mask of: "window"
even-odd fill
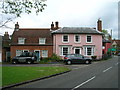
[[[24,44],[25,42],[25,38],[18,38],[18,44]]]
[[[87,55],[92,55],[92,48],[91,47],[87,47]]]
[[[94,54],[94,47],[92,46],[87,46],[89,47],[85,47],[84,51],[86,56],[93,56]]]
[[[79,43],[80,41],[80,36],[79,35],[75,35],[74,38],[75,43]]]
[[[23,51],[21,50],[16,50],[16,56],[20,56],[21,55]]]
[[[91,43],[92,42],[92,38],[89,34],[87,37],[87,43]]]
[[[60,46],[59,51],[60,49],[60,56],[63,56],[67,54],[70,54],[71,48],[71,46]]]
[[[68,47],[63,47],[63,55],[69,54],[68,53]]]
[[[39,44],[45,44],[46,38],[39,38]]]
[[[63,42],[65,43],[69,42],[69,38],[68,35],[63,35]]]
[[[42,50],[42,57],[48,57],[48,50]]]

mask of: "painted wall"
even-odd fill
[[[107,53],[109,48],[111,48],[111,43],[106,43],[105,48],[105,53]]]
[[[71,45],[73,47],[77,47],[77,46],[82,48],[81,53],[83,55],[84,55],[84,51],[83,46],[86,45],[95,45],[95,51],[94,55],[98,56],[97,57],[97,58],[101,58],[102,56],[102,35],[91,35],[92,37],[92,43],[86,43],[86,36],[88,35],[84,34],[77,34],[78,35],[80,35],[80,43],[75,43],[74,40],[74,35],[76,35],[76,34],[69,34],[69,43],[64,43],[62,42],[62,38],[63,34],[55,34],[53,35],[53,39],[54,43],[53,41],[54,44],[53,49],[53,53],[57,53],[55,54],[60,55],[60,52],[59,45]],[[71,49],[71,53],[74,53],[74,51],[75,50]]]

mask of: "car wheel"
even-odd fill
[[[67,61],[68,66],[69,65],[73,63],[71,61]]]
[[[30,64],[33,62],[31,60],[27,60],[27,63]]]
[[[17,64],[17,61],[15,60],[12,61],[13,64]]]
[[[87,64],[91,63],[87,60],[84,62]]]

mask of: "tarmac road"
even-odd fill
[[[111,88],[115,89],[113,88],[118,88],[118,70],[119,66],[118,68],[119,62],[118,57],[113,57],[112,59],[104,61],[96,62],[92,64],[86,65],[67,65],[67,67],[72,68],[72,71],[67,73],[50,78],[34,82],[22,85],[15,87],[13,88],[69,88],[70,90],[74,90],[80,88]]]

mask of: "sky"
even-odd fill
[[[40,12],[37,16],[34,11],[32,14],[22,14],[20,18],[17,18],[12,21],[13,22],[7,23],[8,26],[12,28],[13,29],[0,28],[0,35],[3,35],[4,33],[4,32],[8,31],[9,34],[12,34],[14,30],[14,25],[17,21],[19,24],[21,29],[22,28],[50,28],[51,23],[54,22],[58,21],[60,27],[96,27],[97,29],[97,20],[100,18],[102,21],[102,29],[106,29],[110,34],[111,28],[112,30],[112,37],[118,39],[118,1],[120,0],[48,0],[44,2],[48,5],[47,6],[43,12]],[[7,16],[6,14],[5,16],[1,18],[4,20],[4,19],[6,15],[6,18]]]

